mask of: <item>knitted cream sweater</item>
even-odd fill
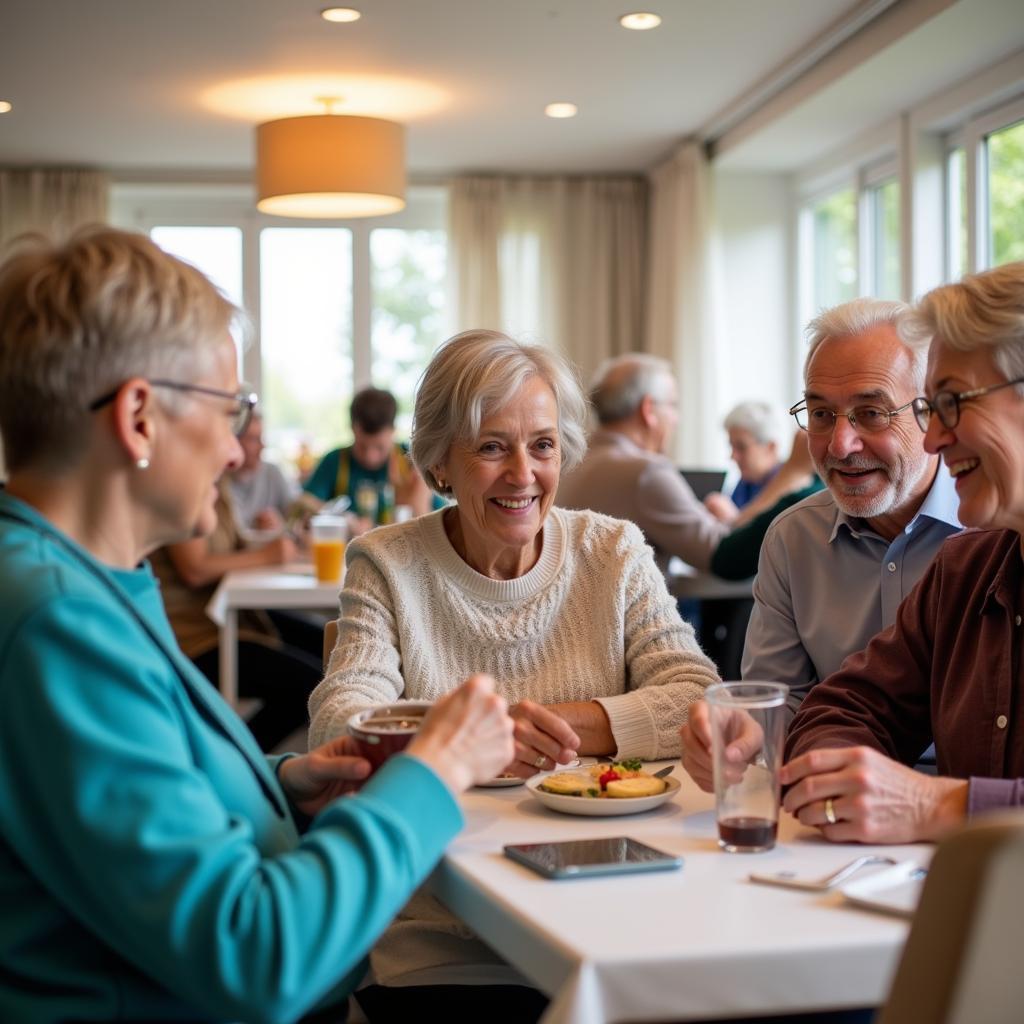
[[[689,707],[717,677],[713,664],[698,649],[691,626],[682,622],[640,531],[634,525],[592,513],[552,509],[545,523],[541,558],[526,575],[506,582],[485,578],[465,564],[449,543],[442,521],[444,510],[399,525],[375,530],[349,545],[337,641],[326,678],[311,695],[311,746],[342,733],[349,716],[366,707],[392,702],[399,697],[434,700],[476,671],[488,672],[510,704],[526,698],[545,703],[598,700],[608,714],[619,755],[656,759],[679,755],[679,730]],[[374,980],[382,984],[527,983],[431,896],[422,891],[413,898],[378,943],[371,956]]]
[[[541,558],[526,575],[506,582],[482,576],[467,565],[450,544],[442,522],[444,510],[368,534],[349,545],[337,640],[326,677],[310,696],[311,747],[343,733],[348,717],[360,710],[400,699],[435,700],[477,671],[494,676],[499,691],[511,704],[527,698],[544,703],[598,700],[608,714],[619,756],[652,759],[678,756],[680,749],[678,731],[688,707],[717,676],[712,662],[699,651],[691,626],[682,622],[640,531],[634,525],[596,514],[552,508],[545,524]]]

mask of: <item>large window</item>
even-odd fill
[[[373,281],[372,380],[394,392],[399,404],[399,432],[408,435],[417,380],[444,333],[446,238],[444,231],[379,228],[372,231],[370,241]]]
[[[196,265],[250,315],[254,342],[240,351],[243,378],[259,388],[269,454],[291,471],[352,438],[347,410],[354,390],[372,384],[393,390],[399,403],[399,435],[408,437],[416,382],[446,329],[446,190],[439,188],[411,189],[407,210],[393,216],[363,220],[310,222],[267,217],[254,211],[248,188],[217,186],[124,186],[113,198],[113,221],[149,233],[160,246]]]
[[[866,211],[869,222],[867,226],[870,236],[870,263],[866,269],[870,282],[871,294],[878,298],[899,299],[901,294],[900,219],[900,200],[899,183],[894,177],[866,189],[865,197]]]
[[[1024,120],[989,134],[986,141],[987,158],[988,226],[987,250],[989,264],[993,266],[1024,259]]]
[[[352,233],[346,228],[283,228],[264,228],[260,233],[260,342],[262,377],[261,394],[268,437],[274,448],[288,459],[296,459],[307,450],[315,455],[349,437],[348,407],[353,391],[352,330]]]
[[[813,293],[813,305],[816,311],[854,298],[857,293],[857,221],[856,198],[853,189],[844,189],[828,196],[813,205],[810,212],[812,227]]]

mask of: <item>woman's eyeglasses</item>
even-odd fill
[[[1024,383],[1024,376],[1011,380],[989,386],[958,393],[947,390],[937,392],[931,400],[921,397],[914,399],[911,404],[916,422],[923,432],[927,432],[932,412],[936,414],[945,429],[953,429],[958,425],[961,411],[961,404],[978,398],[995,391],[1018,384]]]
[[[234,435],[239,436],[244,432],[251,421],[253,412],[258,402],[257,393],[244,391],[230,392],[210,387],[161,379],[152,379],[148,381],[152,386],[168,388],[185,392],[195,392],[220,398],[237,403],[233,413],[232,428]],[[114,400],[121,387],[117,388],[95,400],[89,406],[89,412],[95,411]]]

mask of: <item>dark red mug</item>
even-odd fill
[[[349,734],[355,739],[359,754],[370,762],[374,771],[390,757],[404,750],[418,731],[432,704],[424,702],[407,701],[385,706],[367,709],[352,716],[347,725]]]

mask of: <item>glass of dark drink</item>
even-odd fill
[[[728,852],[759,852],[772,849],[776,840],[780,800],[779,770],[781,766],[786,723],[785,704],[789,687],[775,682],[739,681],[715,684],[706,690],[712,733],[712,747],[719,845]]]
[[[432,704],[425,702],[402,701],[395,704],[364,710],[351,717],[348,722],[348,732],[356,741],[360,755],[369,760],[374,771],[390,757],[404,750],[418,731]]]

